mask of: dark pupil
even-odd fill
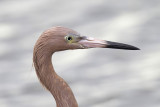
[[[68,37],[68,40],[72,40],[72,37]]]

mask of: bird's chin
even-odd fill
[[[90,47],[85,46],[80,44],[79,47],[81,49],[88,49]]]
[[[82,49],[95,48],[104,48],[105,46],[106,45],[100,44],[82,44],[84,45],[80,44],[79,47]]]

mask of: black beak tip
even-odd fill
[[[133,50],[140,50],[140,48],[135,47],[133,48],[131,49]]]
[[[140,50],[140,49],[134,46],[126,44],[120,43],[115,42],[107,41],[107,48],[121,49],[130,50]]]
[[[131,50],[140,50],[140,49],[134,46],[130,46],[127,48],[124,49]]]

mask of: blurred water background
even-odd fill
[[[131,51],[108,49],[99,49],[79,50],[59,52],[53,55],[53,62],[56,72],[67,81],[71,87],[75,95],[80,107],[160,107],[160,0],[87,0],[10,0],[0,0],[0,107],[55,107],[55,102],[51,94],[42,87],[38,80],[33,67],[32,66],[32,53],[34,44],[39,36],[44,30],[53,26],[63,26],[74,29],[83,35],[91,36],[96,38],[126,43],[137,46],[142,49],[139,51]]]

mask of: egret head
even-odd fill
[[[49,29],[43,33],[39,39],[40,39],[37,44],[40,43],[38,44],[42,43],[41,40],[46,41],[44,42],[43,42],[48,49],[53,52],[58,51],[66,50],[71,49],[79,49],[96,48],[112,48],[117,49],[134,50],[140,50],[137,47],[121,43],[114,42],[103,40],[97,39],[93,39],[95,38],[80,35],[80,34],[73,30],[68,28],[60,27],[54,27],[50,29]]]

